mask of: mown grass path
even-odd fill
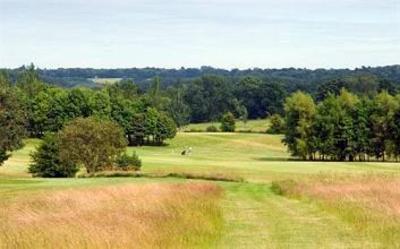
[[[226,190],[226,194],[223,206],[226,221],[224,235],[221,239],[218,248],[312,248],[374,248],[378,245],[374,245],[365,238],[359,237],[358,234],[347,225],[336,217],[325,212],[312,204],[290,199],[274,194],[271,190],[269,184],[261,184],[243,183],[241,184],[223,184]]]

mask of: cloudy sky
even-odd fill
[[[204,65],[226,68],[280,68],[284,67],[335,68],[400,64],[400,0],[213,0],[137,0],[0,0],[0,67],[16,67],[32,62],[42,68],[75,67],[115,68],[120,67],[142,67],[149,66],[174,68],[183,67],[198,67]]]

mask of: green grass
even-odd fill
[[[325,210],[316,203],[280,196],[271,191],[271,182],[288,179],[302,181],[316,175],[345,174],[362,175],[370,173],[400,176],[400,163],[361,162],[305,162],[292,160],[281,142],[282,136],[256,133],[194,133],[180,132],[167,146],[157,147],[146,146],[128,149],[136,152],[143,161],[143,173],[166,175],[216,175],[234,178],[243,178],[245,182],[214,182],[222,186],[225,191],[221,206],[225,220],[217,248],[379,248],[373,237],[366,237],[340,216]],[[27,140],[24,148],[13,153],[13,157],[0,169],[0,199],[6,200],[13,197],[27,195],[35,191],[40,192],[66,188],[80,188],[127,183],[141,184],[159,182],[172,183],[170,182],[205,181],[176,178],[95,178],[73,179],[32,179],[26,170],[29,162],[29,154],[39,142],[38,140]],[[265,131],[265,120],[248,121],[246,126],[251,127],[252,131]],[[188,146],[192,148],[192,155],[182,156],[181,151]],[[207,127],[207,123],[188,127]]]
[[[259,119],[257,120],[250,120],[246,122],[245,122],[238,120],[236,122],[236,132],[250,132],[261,133],[265,133],[269,126],[269,120],[267,119]],[[183,131],[206,131],[207,127],[213,125],[217,127],[219,130],[220,124],[219,122],[208,122],[210,123],[205,123],[191,124],[183,128]]]

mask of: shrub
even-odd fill
[[[272,134],[280,134],[284,133],[285,129],[285,124],[283,119],[279,114],[275,114],[271,116],[270,119],[271,126],[270,127],[267,131],[267,133]]]
[[[220,127],[221,131],[226,132],[234,132],[235,130],[235,120],[234,116],[231,112],[227,112],[229,113],[224,114],[221,121],[221,125]]]
[[[218,132],[219,131],[217,127],[213,125],[211,125],[207,127],[206,130],[208,132]]]
[[[142,163],[138,156],[134,151],[132,155],[129,155],[125,152],[116,158],[115,163],[116,167],[119,167],[117,168],[125,171],[132,170],[136,171],[140,169]]]
[[[42,177],[73,177],[78,170],[77,166],[71,162],[63,161],[60,158],[60,153],[58,137],[55,135],[46,135],[38,149],[33,153],[31,155],[33,163],[29,167],[29,172],[35,176]]]

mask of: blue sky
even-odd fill
[[[113,0],[0,0],[0,67],[16,67],[32,62],[42,68],[73,67],[115,68],[120,67],[144,67],[148,66],[174,68],[185,67],[198,67],[204,65],[226,68],[250,68],[254,67],[269,68],[296,67],[305,68],[336,68],[400,64],[400,0],[226,0],[151,0],[145,1]]]

